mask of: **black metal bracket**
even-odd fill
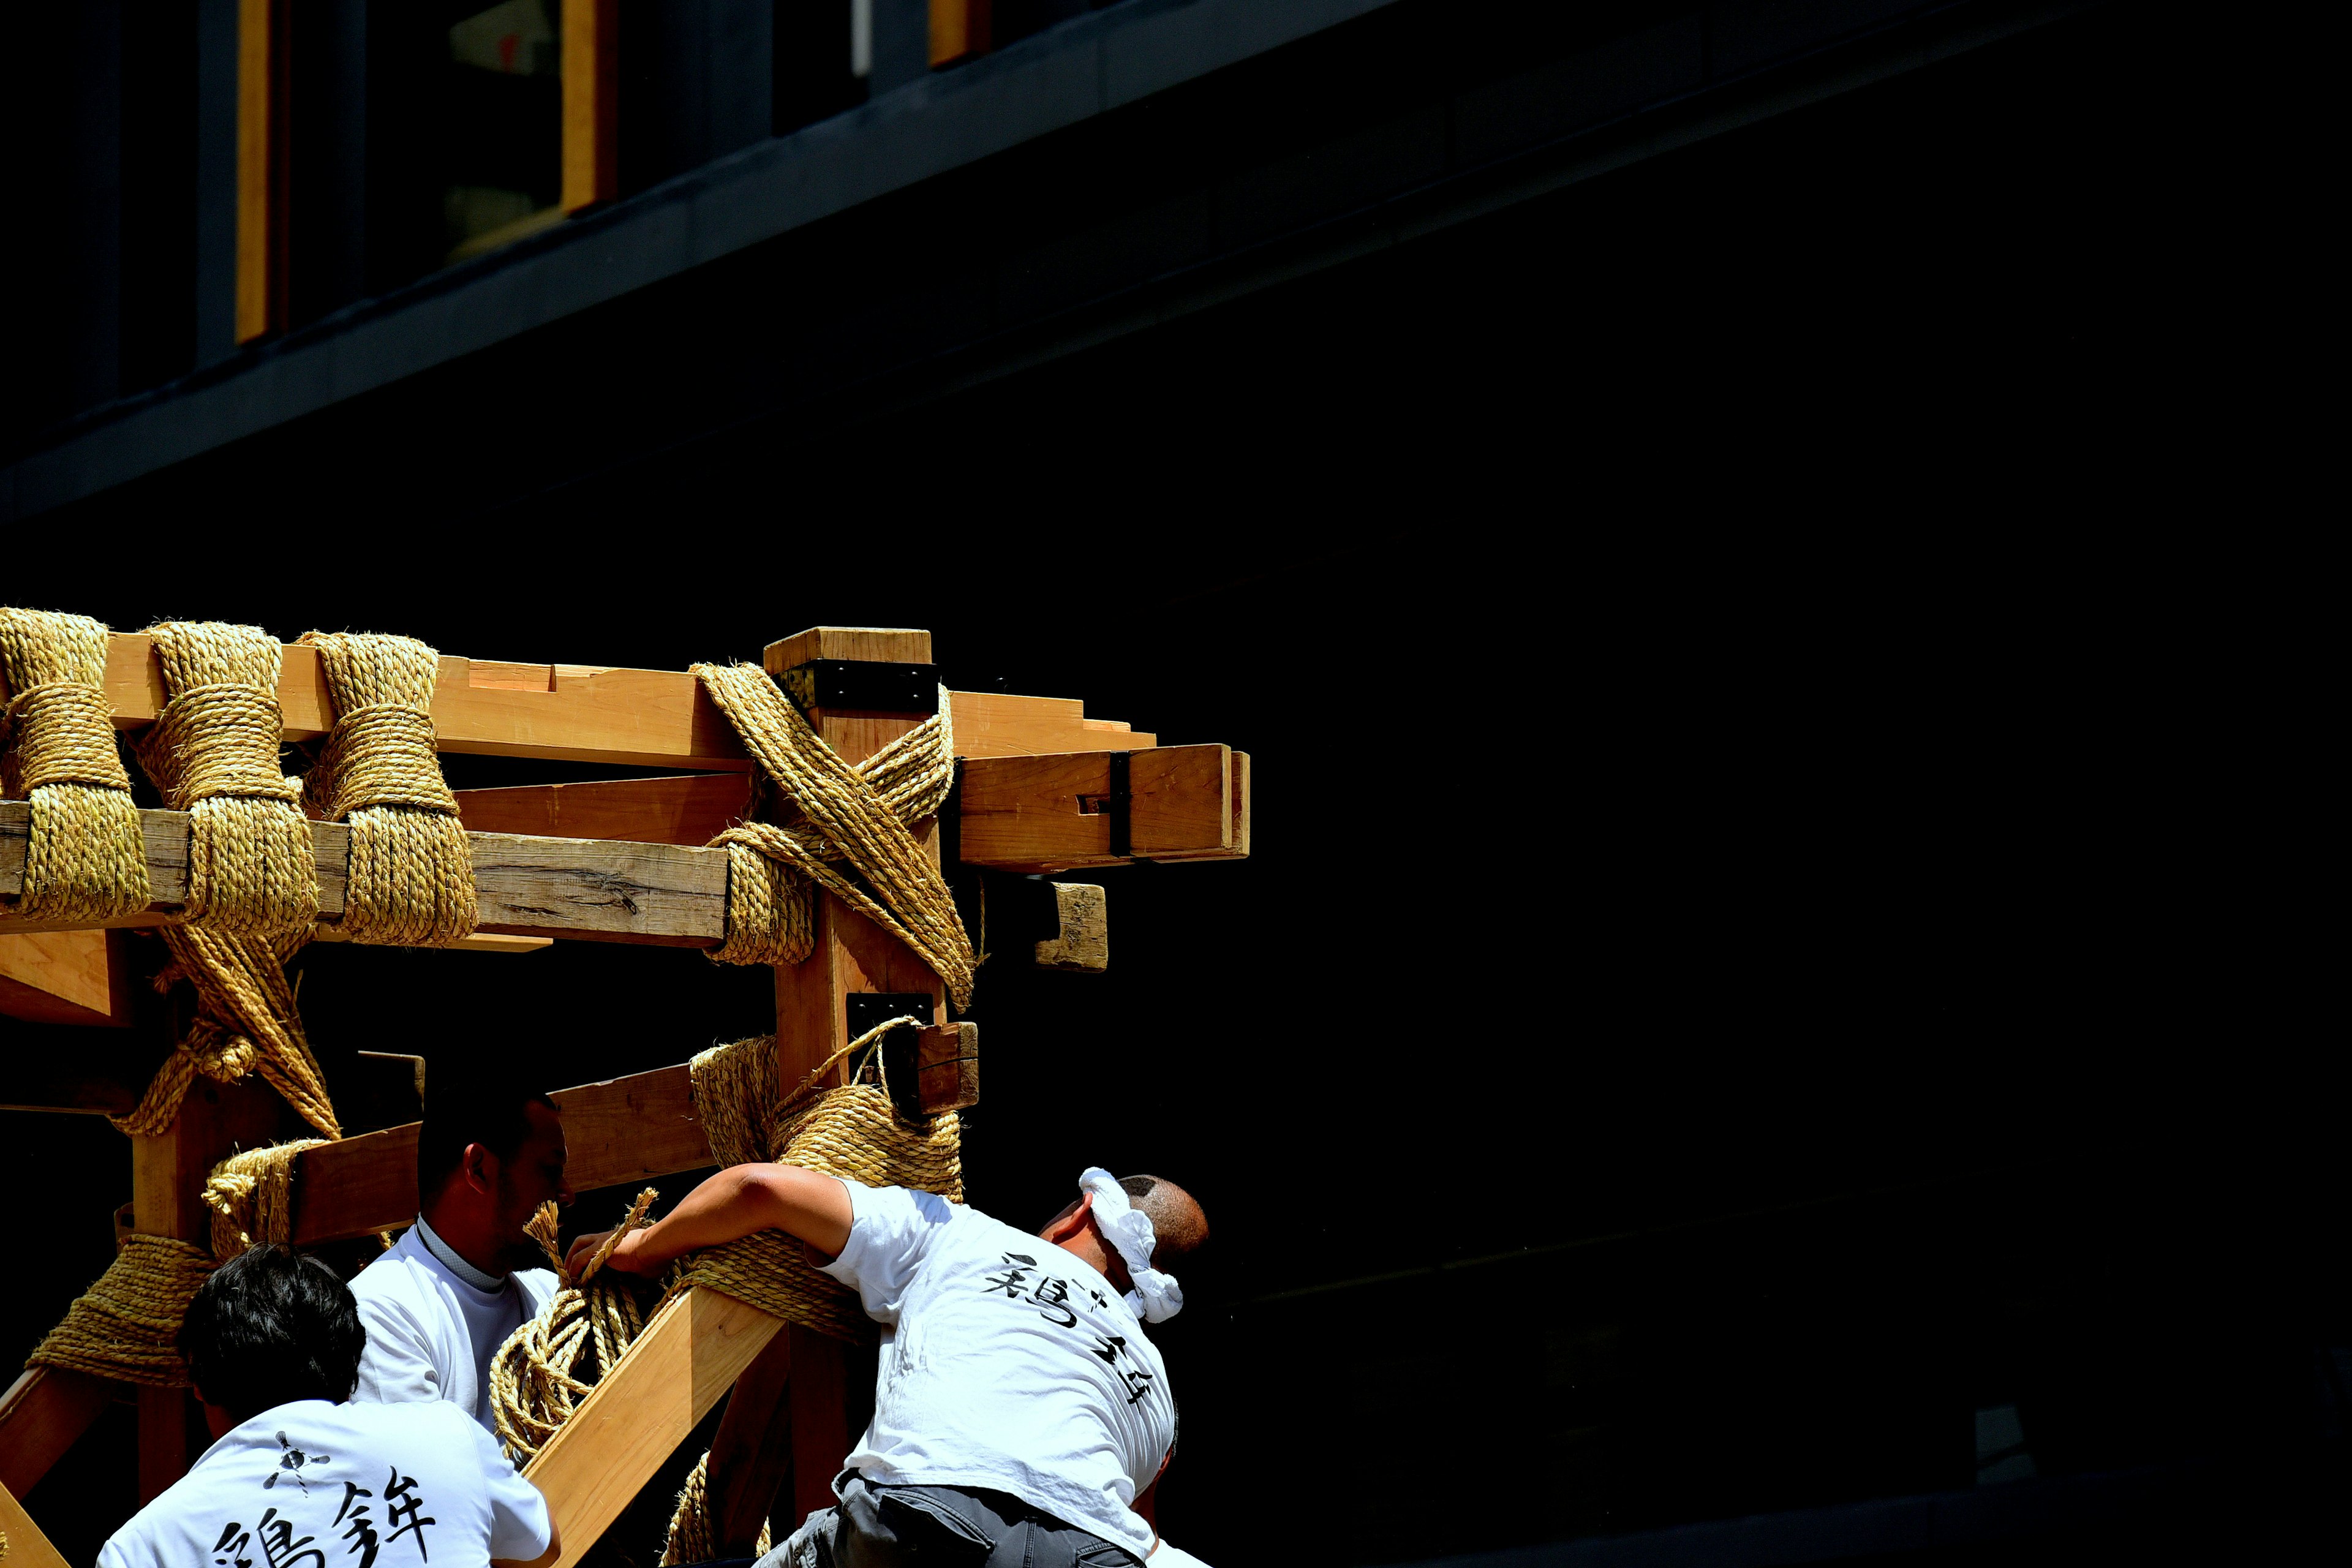
[[[1108,793],[1102,795],[1082,795],[1079,803],[1080,814],[1108,816],[1109,854],[1125,858],[1132,856],[1131,820],[1131,752],[1113,752],[1105,753],[1108,765]]]
[[[929,714],[938,710],[939,678],[936,665],[838,659],[816,659],[793,667],[777,677],[779,686],[803,711],[815,709]]]
[[[901,1027],[886,1034],[877,1043],[886,1070],[878,1075],[887,1084],[891,1098],[900,1115],[912,1122],[922,1120],[917,1076],[919,1027]],[[929,993],[851,993],[845,997],[848,1038],[854,1040],[894,1017],[909,1016],[927,1021],[933,1016],[934,997]],[[862,1061],[849,1064],[854,1072],[863,1068]]]

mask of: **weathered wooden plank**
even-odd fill
[[[726,874],[725,851],[677,846],[470,834],[481,930],[490,933],[628,941],[673,945],[714,946],[724,935]],[[109,924],[159,924],[185,896],[188,820],[184,814],[148,810],[141,814],[158,902],[144,913]],[[344,906],[350,830],[342,824],[313,823],[321,921],[339,921]],[[21,892],[24,838],[30,808],[23,802],[0,802],[0,896]],[[0,935],[68,928],[0,913]]]
[[[713,1160],[692,1100],[689,1070],[684,1064],[559,1090],[551,1095],[562,1110],[568,1154],[568,1180],[579,1191],[635,1183],[709,1165]],[[308,1246],[410,1224],[418,1208],[415,1167],[420,1124],[413,1122],[308,1150],[295,1162],[292,1233],[296,1244]]]
[[[782,1320],[725,1296],[698,1287],[660,1313],[523,1472],[544,1493],[562,1540],[559,1568],[577,1563],[782,1327]]]
[[[1039,967],[1079,973],[1104,973],[1108,966],[1107,891],[1098,885],[1080,883],[1052,883],[1056,925],[1055,935],[1035,942],[1033,959]]]
[[[455,791],[463,822],[469,830],[545,837],[700,846],[747,816],[751,801],[750,777],[741,773],[708,773],[661,777]]]
[[[123,932],[90,930],[0,936],[0,1014],[31,1022],[121,1028],[131,1023],[131,989],[128,960],[123,949],[129,939]],[[7,1093],[7,1085],[0,1082],[0,1096]]]
[[[963,865],[1034,872],[1122,864],[1126,858],[1111,854],[1111,760],[1100,752],[974,760],[964,763],[961,786],[959,857]],[[1234,833],[1234,803],[1229,749],[1218,744],[1136,750],[1129,758],[1130,855],[1142,858],[1231,853]]]
[[[124,1387],[77,1371],[30,1366],[0,1396],[0,1486],[19,1496],[30,1490],[112,1403]]]
[[[6,1543],[0,1550],[10,1568],[68,1568],[64,1559],[16,1499],[12,1489],[0,1484],[0,1538]]]

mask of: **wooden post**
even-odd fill
[[[778,1080],[789,1091],[856,1036],[849,1024],[849,998],[859,993],[892,993],[928,998],[915,1008],[929,1026],[943,1020],[944,988],[938,975],[905,946],[830,895],[820,895],[814,949],[803,963],[776,970]],[[847,1429],[845,1348],[840,1342],[792,1324],[782,1356],[790,1369],[787,1397],[772,1405],[758,1441],[735,1440],[723,1457],[714,1447],[708,1496],[738,1497],[751,1489],[735,1474],[755,1456],[790,1454],[791,1519],[831,1503],[830,1481],[856,1434]],[[765,649],[763,664],[772,677],[820,659],[928,667],[932,655],[929,632],[818,626]],[[929,712],[819,707],[807,713],[816,732],[854,764],[924,721]],[[915,837],[938,863],[935,821],[918,825]],[[748,1407],[735,1426],[749,1424],[755,1413]],[[843,1068],[835,1068],[830,1081],[845,1082]]]
[[[236,341],[241,344],[284,330],[288,320],[288,286],[289,164],[290,0],[240,0],[238,10],[237,186],[235,321]]]
[[[209,1245],[209,1215],[200,1194],[211,1167],[230,1153],[277,1141],[290,1113],[277,1094],[257,1077],[227,1086],[199,1076],[188,1091],[173,1126],[163,1134],[132,1138],[134,1227],[141,1232]],[[152,1500],[186,1472],[193,1453],[191,1426],[195,1413],[186,1390],[139,1387],[139,1481],[142,1505]]]

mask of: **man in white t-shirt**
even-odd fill
[[[190,1307],[179,1340],[215,1440],[185,1475],[131,1519],[100,1551],[99,1568],[322,1568],[330,1562],[364,1568],[462,1568],[491,1562],[548,1567],[561,1549],[544,1497],[505,1461],[493,1441],[463,1413],[441,1402],[396,1406],[347,1404],[365,1336],[350,1290],[322,1264],[278,1245],[256,1247],[212,1273]]]
[[[885,1568],[993,1552],[990,1562],[1128,1568],[1150,1556],[1156,1533],[1134,1506],[1160,1472],[1173,1442],[1176,1415],[1164,1364],[1142,1325],[1174,1315],[1182,1295],[1164,1268],[1205,1242],[1208,1226],[1196,1203],[1172,1182],[1087,1171],[1079,1197],[1034,1236],[927,1192],[867,1186],[788,1165],[731,1167],[701,1184],[659,1224],[624,1238],[611,1266],[652,1274],[677,1257],[765,1228],[782,1229],[832,1258],[824,1270],[858,1290],[866,1311],[883,1325],[875,1415],[835,1484],[839,1506],[816,1512],[761,1568]]]
[[[461,1407],[487,1431],[494,1430],[487,1366],[501,1343],[553,1296],[558,1281],[524,1227],[544,1201],[570,1205],[564,1137],[558,1111],[548,1097],[496,1072],[434,1067],[417,1152],[420,1216],[398,1244],[362,1270],[352,1285],[368,1336],[354,1399],[381,1405],[442,1400]]]

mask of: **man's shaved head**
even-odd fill
[[[1156,1240],[1151,1267],[1165,1271],[1171,1270],[1207,1242],[1210,1231],[1203,1211],[1188,1192],[1172,1183],[1151,1175],[1137,1175],[1119,1178],[1119,1185],[1128,1195],[1131,1207],[1146,1215],[1153,1225]]]

